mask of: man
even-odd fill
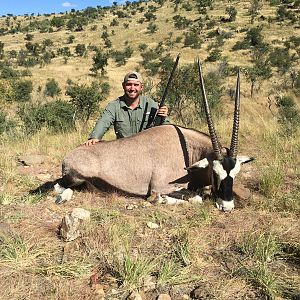
[[[155,114],[156,110],[159,117],[155,120],[156,124],[162,116],[163,120],[163,124],[169,123],[168,117],[168,109],[165,105],[159,109],[157,103],[151,98],[141,95],[143,88],[143,81],[141,75],[135,71],[131,71],[125,75],[122,85],[125,94],[114,101],[108,104],[102,115],[98,120],[85,145],[89,146],[99,142],[107,130],[113,125],[117,138],[127,137],[135,134],[147,128],[150,115]]]

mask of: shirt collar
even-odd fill
[[[125,98],[126,97],[123,96],[119,97],[119,99],[121,108],[124,108],[129,109],[131,108],[127,105],[125,101]],[[137,107],[135,108],[140,108],[141,110],[142,106],[142,105],[144,101],[144,97],[142,96],[140,96],[139,103]]]

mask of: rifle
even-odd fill
[[[180,56],[180,54],[177,55],[177,56],[170,75],[168,79],[168,81],[162,97],[159,106],[160,107],[153,112],[153,110],[151,110],[150,115],[148,121],[147,127],[145,128],[149,128],[155,126],[155,123],[154,123],[157,116],[158,110],[163,106],[164,106],[165,99],[171,83],[174,76],[174,74],[178,64]],[[166,117],[160,117],[160,121],[159,124],[160,126],[163,122],[165,118]]]

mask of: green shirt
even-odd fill
[[[148,97],[144,96],[140,96],[139,104],[134,110],[127,106],[123,95],[114,101],[109,103],[105,109],[102,115],[98,120],[93,130],[90,135],[90,138],[94,138],[101,139],[107,130],[113,125],[117,138],[121,138],[130,136],[135,134],[145,129],[146,129],[148,123],[149,115],[153,113],[157,110],[158,104],[152,99]],[[167,117],[162,124],[170,123]],[[158,123],[160,118],[157,117],[154,123]]]

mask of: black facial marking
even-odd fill
[[[218,179],[217,174],[216,175],[214,171],[213,173],[213,192],[216,198],[220,198],[225,201],[231,201],[233,198],[233,179],[229,174],[231,170],[235,167],[236,162],[237,161],[232,158],[228,156],[225,156],[220,162],[223,168],[226,172],[228,176],[219,182],[219,186],[217,186],[218,184]]]

